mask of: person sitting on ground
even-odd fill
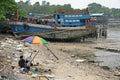
[[[28,72],[30,69],[30,67],[26,65],[26,62],[24,58],[23,60],[23,56],[20,56],[20,59],[18,63],[20,68],[24,68],[25,72]]]
[[[20,68],[25,68],[26,66],[25,59],[24,61],[23,56],[20,56],[20,59],[18,63]]]

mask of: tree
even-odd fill
[[[4,19],[11,17],[8,15],[11,15],[15,13],[16,8],[16,4],[15,0],[0,0],[0,9],[1,7],[0,12],[0,20],[6,20]]]
[[[64,4],[63,6],[65,10],[71,10],[72,9],[70,4]]]
[[[29,11],[29,13],[40,13],[40,4],[41,3],[37,2],[36,3],[32,5]]]
[[[29,6],[29,2],[25,2],[25,3],[22,1],[21,1],[17,3],[18,7],[18,13],[19,17],[27,17],[30,6],[29,8],[28,4]]]
[[[91,13],[103,12],[102,11],[102,6],[101,5],[96,3],[91,3],[93,4],[89,4],[88,7]]]
[[[89,4],[88,7],[90,12],[93,13],[103,13],[109,17],[114,17],[112,18],[119,17],[120,17],[120,9],[118,9],[114,8],[110,9],[107,7],[105,7],[101,5],[96,3],[91,3],[93,4]]]

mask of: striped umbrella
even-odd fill
[[[22,40],[23,42],[27,42],[31,44],[39,44],[43,45],[44,44],[48,44],[48,42],[44,39],[38,36],[30,36]]]
[[[54,57],[58,60],[58,57],[45,45],[49,43],[44,39],[38,36],[30,36],[26,38],[21,41],[26,42],[32,44],[38,44],[43,45],[52,53]]]

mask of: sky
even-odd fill
[[[89,4],[94,2],[102,5],[106,7],[113,8],[119,8],[120,10],[120,0],[45,0],[46,2],[50,2],[50,5],[54,5],[52,4],[57,5],[58,4],[62,5],[67,4],[71,4],[72,8],[78,9],[82,9],[87,7],[88,5]],[[36,2],[40,2],[40,4],[41,4],[43,0],[30,0],[31,4],[34,4]],[[17,2],[21,0],[19,0],[15,0]],[[23,1],[28,1],[26,0],[22,0]]]

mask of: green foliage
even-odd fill
[[[72,10],[73,8],[72,9],[71,4],[57,5],[50,5],[50,3],[48,4],[40,5],[39,1],[38,3],[37,1],[36,3],[32,5],[28,2],[30,1],[22,2],[24,1],[21,1],[17,3],[16,4],[15,0],[0,0],[0,20],[4,20],[9,17],[9,16],[14,14],[15,16],[16,12],[15,14],[17,7],[19,12],[19,16],[23,17],[27,17],[29,13],[37,14],[41,14],[50,15],[55,14],[53,13],[57,10]],[[90,13],[104,13],[110,17],[120,17],[120,9],[116,9],[114,8],[110,9],[101,5],[96,3],[91,3],[93,4],[89,4],[88,6]]]
[[[4,15],[0,13],[0,20],[5,20],[6,19]]]
[[[0,12],[0,20],[2,20],[6,19],[6,16],[9,15],[13,14],[15,12],[16,4],[15,0],[0,0],[0,9],[1,7]]]
[[[53,13],[57,10],[72,10],[73,8],[72,9],[71,4],[57,5],[49,5],[51,4],[40,5],[39,1],[38,3],[37,1],[36,3],[32,5],[28,4],[28,2],[22,2],[20,3],[21,2],[17,3],[22,5],[22,7],[21,7],[24,13],[23,14],[33,13],[34,14],[43,14],[50,15],[55,14]],[[88,5],[88,6],[90,13],[103,13],[107,15],[109,17],[120,17],[120,9],[114,9],[116,8],[110,9],[107,7],[102,6],[102,5],[96,3],[92,3]]]
[[[18,10],[19,16],[23,17],[27,17],[28,13],[30,9],[31,4],[30,6],[29,2],[25,2],[21,1],[17,3],[18,7]]]
[[[71,10],[72,9],[70,4],[60,5],[50,5],[48,4],[42,5],[41,6],[39,2],[34,3],[36,4],[31,5],[26,3],[26,2],[21,1],[17,3],[22,6],[21,7],[23,11],[24,12],[26,12],[23,14],[30,14],[28,13],[38,14],[42,14],[49,15],[54,14],[54,11],[57,10],[64,10],[62,9]]]

